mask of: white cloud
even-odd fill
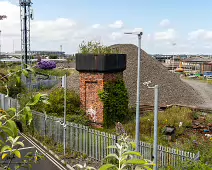
[[[135,28],[134,27],[133,32],[143,32],[143,28]]]
[[[91,28],[100,28],[100,24],[95,24],[91,26],[93,27]]]
[[[167,19],[163,19],[160,23],[159,25],[162,27],[166,27],[170,26],[170,21]]]
[[[78,51],[78,46],[83,40],[88,41],[92,40],[101,41],[104,45],[108,45],[120,43],[132,43],[137,45],[137,37],[134,35],[124,35],[124,32],[134,32],[143,31],[143,29],[138,26],[136,28],[124,27],[124,22],[121,20],[115,21],[113,24],[107,25],[95,23],[90,25],[83,23],[65,17],[63,18],[53,18],[50,20],[37,20],[35,17],[35,20],[31,22],[31,50],[60,50],[60,45],[63,45],[63,50],[67,53],[73,53]],[[148,30],[144,31],[144,35],[142,37],[142,47],[149,53],[168,53],[172,52],[173,48],[170,43],[173,42],[177,42],[176,48],[176,52],[184,51],[193,52],[204,53],[212,52],[212,47],[211,49],[212,43],[208,40],[212,40],[212,31],[206,30],[198,30],[194,31],[189,34],[189,38],[194,40],[200,39],[204,42],[200,43],[194,43],[194,41],[188,41],[186,38],[188,37],[181,37],[177,40],[177,32],[173,29],[169,29],[162,32],[149,32]],[[15,50],[20,50],[20,26],[19,7],[7,1],[0,1],[0,15],[7,15],[8,18],[6,20],[0,21],[0,28],[2,31],[2,51],[7,52],[12,51],[13,47],[13,41],[15,46]],[[184,48],[182,44],[188,45]],[[182,43],[178,42],[179,39]]]
[[[121,32],[112,32],[112,34],[110,36],[111,39],[114,40],[120,39],[123,35],[123,33]]]
[[[118,20],[116,21],[112,24],[109,24],[109,27],[114,28],[119,28],[117,29],[123,28],[124,24],[122,20]]]
[[[191,40],[196,40],[211,41],[212,39],[212,31],[209,30],[199,29],[198,30],[190,32],[189,34],[188,32],[188,39]]]
[[[157,32],[154,34],[154,38],[155,40],[159,40],[172,41],[176,39],[176,31],[173,29],[168,29],[167,31],[161,32]]]

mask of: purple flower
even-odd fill
[[[38,68],[46,70],[51,69],[57,68],[56,67],[56,63],[54,61],[50,61],[46,60],[47,61],[40,60],[42,61],[38,62],[38,66],[37,64]]]

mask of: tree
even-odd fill
[[[41,102],[47,104],[48,104],[48,100],[47,95],[38,93],[34,95],[34,96],[21,110],[17,111],[16,108],[10,108],[10,109],[6,111],[2,109],[0,109],[0,152],[1,158],[0,167],[1,167],[8,170],[11,169],[11,165],[12,165],[15,158],[19,159],[21,161],[16,164],[15,162],[15,167],[16,169],[20,169],[22,167],[31,167],[33,162],[34,163],[35,163],[44,157],[37,152],[33,153],[30,152],[23,156],[20,151],[20,150],[24,148],[24,144],[21,140],[20,142],[21,136],[19,135],[19,131],[22,131],[22,126],[20,125],[24,124],[28,127],[31,123],[32,119],[32,114],[31,107]],[[7,87],[8,79],[8,78],[12,76],[16,77],[16,85],[21,83],[21,76],[23,75],[27,77],[28,77],[29,73],[29,72],[34,73],[34,71],[32,68],[28,67],[27,69],[20,69],[14,72],[8,72],[10,73],[6,75],[4,74],[0,74],[0,80],[5,86],[7,93],[5,94],[9,95],[9,91]]]

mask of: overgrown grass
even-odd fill
[[[192,121],[199,118],[203,114],[199,112],[192,112],[189,108],[172,107],[163,112],[159,113],[158,125],[159,139],[159,144],[161,145],[179,149],[196,153],[200,150],[201,160],[203,163],[207,163],[212,166],[212,139],[207,138],[202,133],[196,132],[192,129]],[[141,117],[140,122],[140,131],[141,141],[145,141],[148,142],[153,143],[154,127],[154,116],[152,112],[151,112]],[[164,127],[169,126],[176,128],[176,140],[168,142],[163,133]],[[134,138],[135,134],[135,122],[134,120],[124,125],[126,132]],[[208,113],[205,119],[205,124],[212,123],[212,115]],[[182,122],[182,126],[179,127],[180,122]]]
[[[193,114],[191,110],[187,108],[173,107],[172,107],[163,112],[159,113],[158,120],[159,130],[160,134],[162,134],[163,128],[167,126],[175,127],[178,136],[182,134],[187,127],[191,127],[192,124]],[[152,137],[153,136],[154,120],[154,114],[153,112],[149,112],[148,114],[140,118],[140,129],[141,139],[145,141],[145,137],[144,136]],[[135,123],[133,120],[132,122],[125,124],[126,131],[132,136],[135,136]],[[183,122],[182,127],[179,127],[180,122]]]
[[[65,75],[65,74],[70,75],[74,72],[74,70],[68,69],[56,69],[58,68],[50,70],[45,70],[37,68],[35,68],[35,71],[38,73],[40,73],[48,75],[61,77]]]

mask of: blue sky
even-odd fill
[[[52,50],[59,47],[59,44],[63,44],[64,50],[70,53],[77,50],[77,44],[84,39],[87,40],[96,39],[100,38],[105,44],[122,43],[137,43],[136,39],[132,37],[126,37],[123,33],[124,31],[133,30],[136,28],[142,29],[144,33],[143,40],[143,48],[149,53],[212,53],[212,23],[210,20],[212,1],[206,0],[204,2],[199,0],[188,1],[178,0],[173,1],[169,0],[109,0],[105,1],[97,0],[37,0],[33,2],[33,6],[35,19],[32,29],[32,48],[35,50],[40,50],[37,48],[41,48],[45,50]],[[7,8],[12,8],[17,4],[17,0],[0,0],[0,2],[10,2],[10,4]],[[41,32],[46,32],[45,37],[45,41],[39,42],[42,37],[37,36]],[[18,16],[18,10],[13,13],[8,9],[8,15]],[[2,23],[2,29],[8,27],[7,20]],[[95,24],[99,25],[98,29],[92,30],[89,28]],[[116,23],[122,24],[121,25],[113,27],[108,26]],[[170,46],[174,42],[178,44],[174,47]],[[9,44],[6,39],[7,39],[5,34],[5,44]],[[5,45],[5,50],[10,49],[9,47]],[[65,24],[70,25],[65,29]],[[62,21],[56,21],[61,19],[67,19]],[[64,31],[68,31],[66,35],[64,35]],[[64,24],[62,29],[60,24]],[[59,35],[56,37],[55,32]],[[19,20],[17,16],[15,20]],[[51,24],[46,24],[51,21]],[[57,42],[56,43],[57,37],[59,37]],[[76,26],[69,26],[72,24]],[[39,30],[39,33],[35,32]],[[33,37],[34,34],[36,38]]]
[[[194,29],[198,29],[201,25],[206,29],[210,28],[212,24],[209,19],[211,12],[212,1],[208,0],[203,1],[197,0],[190,1],[180,0],[171,1],[169,0],[161,0],[163,1],[155,0],[109,0],[105,1],[97,0],[62,0],[58,1],[54,0],[45,0],[45,4],[43,0],[36,0],[33,5],[33,6],[36,11],[36,17],[39,19],[53,19],[59,17],[66,17],[71,18],[77,20],[86,20],[91,23],[98,23],[102,24],[114,22],[112,21],[117,20],[124,20],[129,26],[134,27],[140,27],[142,26],[148,29],[152,30],[159,25],[158,24],[162,19],[167,18],[172,21],[177,28],[188,30],[192,27]]]

